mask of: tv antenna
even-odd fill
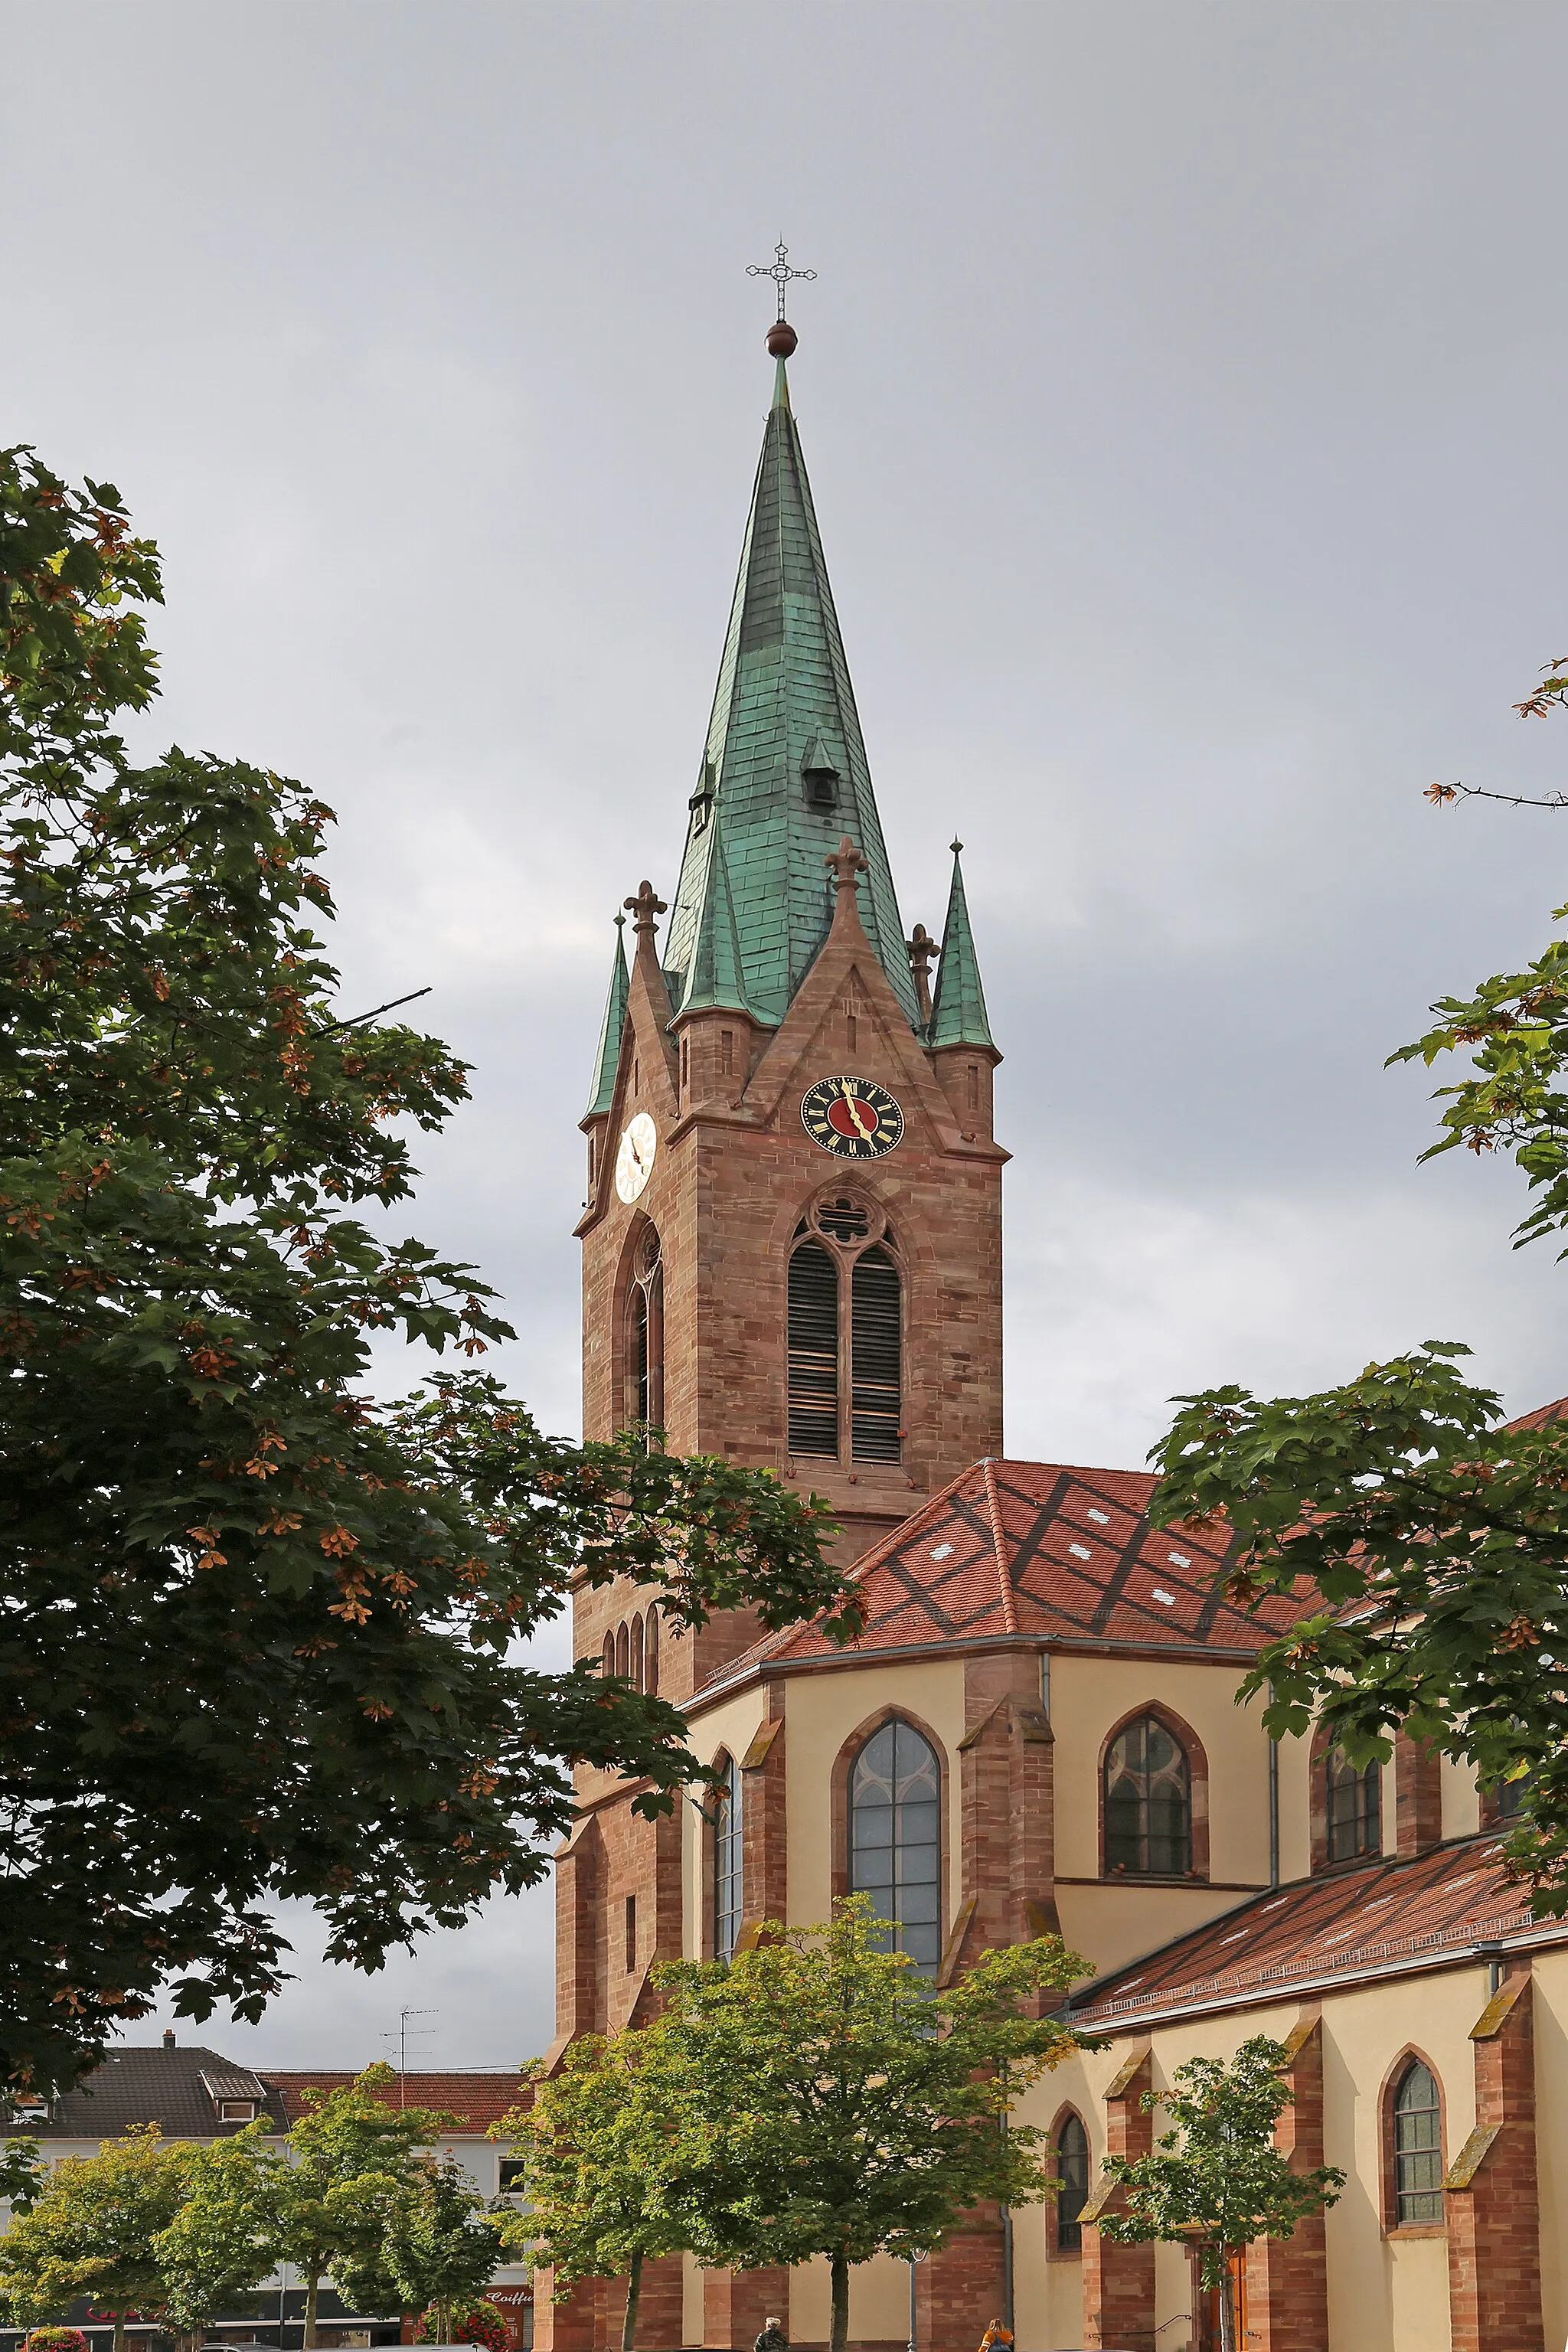
[[[417,2016],[432,2016],[439,2013],[436,2008],[424,2009],[412,2007],[405,2007],[398,2011],[398,2024],[395,2033],[390,2031],[384,2032],[380,2037],[386,2043],[396,2042],[399,2099],[399,2110],[405,2108],[405,2091],[406,2058],[410,2038],[408,2020]],[[412,2039],[416,2042],[433,2040],[433,2029],[415,2028]]]

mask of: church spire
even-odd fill
[[[952,842],[953,869],[937,979],[927,1036],[932,1048],[954,1045],[994,1047],[967,906],[960,860],[963,843]]]
[[[629,977],[624,949],[624,914],[618,912],[614,919],[617,933],[612,972],[595,1066],[595,1087],[584,1117],[585,1120],[608,1112],[612,1105],[623,1030],[629,999]]]
[[[698,790],[692,798],[687,843],[663,954],[674,1001],[685,998],[706,923],[718,814],[722,812],[727,879],[746,1001],[759,1024],[778,1025],[827,934],[832,911],[822,859],[846,831],[868,862],[858,898],[864,929],[912,1028],[921,1027],[921,1014],[788,387],[785,361],[795,347],[795,331],[781,320],[767,338],[777,362],[773,403],[767,418]]]

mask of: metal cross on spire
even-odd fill
[[[749,265],[747,274],[755,277],[769,277],[774,280],[777,289],[777,322],[783,322],[785,318],[785,298],[787,284],[794,279],[815,279],[816,270],[793,268],[787,264],[787,247],[782,241],[776,246],[774,261],[770,265]]]

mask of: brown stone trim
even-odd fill
[[[759,1727],[742,1759],[742,1914],[747,1927],[766,1918],[784,1923],[788,1908],[786,1743],[784,1738],[784,1694],[781,1686],[768,1685],[764,1695],[769,1717]]]
[[[1153,1886],[1176,1889],[1188,1888],[1219,1892],[1226,1891],[1247,1894],[1271,1891],[1273,1881],[1227,1882],[1205,1878],[1201,1880],[1193,1874],[1164,1876],[1160,1875],[1113,1877],[1058,1874],[1054,1883],[1059,1886],[1125,1887],[1135,1890]]]
[[[1101,1884],[1143,1885],[1156,1882],[1140,1875],[1108,1876],[1105,1864],[1105,1780],[1108,1754],[1118,1737],[1131,1724],[1148,1716],[1158,1719],[1182,1745],[1187,1759],[1190,1786],[1192,1871],[1185,1876],[1164,1876],[1157,1882],[1167,1885],[1209,1884],[1209,1772],[1205,1748],[1194,1728],[1163,1701],[1152,1697],[1128,1709],[1110,1727],[1100,1745],[1096,1773],[1098,1851]]]
[[[1532,1979],[1528,1963],[1502,1981],[1471,2030],[1477,2126],[1445,2176],[1452,2352],[1544,2352],[1539,2187],[1536,2153]]]
[[[1414,2042],[1404,2045],[1384,2074],[1378,2096],[1380,2219],[1384,2236],[1447,2236],[1447,2224],[1401,2224],[1398,2220],[1395,2186],[1394,2101],[1400,2083],[1412,2062],[1418,2061],[1426,2066],[1436,2086],[1439,2106],[1439,2170],[1446,2170],[1447,2147],[1446,2094],[1440,2072],[1426,2053]]]
[[[951,1836],[949,1820],[952,1765],[945,1744],[933,1727],[909,1706],[889,1701],[869,1714],[843,1742],[829,1773],[831,1811],[830,1890],[834,1900],[842,1899],[849,1892],[848,1786],[851,1767],[863,1746],[886,1723],[897,1717],[919,1731],[932,1748],[939,1762],[940,1916],[944,1922],[949,1917]]]
[[[1124,2192],[1102,2174],[1084,2210],[1082,2273],[1085,2345],[1089,2347],[1119,2347],[1119,2352],[1155,2352],[1155,2264],[1153,2245],[1124,2245],[1102,2239],[1097,2219]],[[1106,2113],[1106,2154],[1139,2158],[1151,2152],[1153,2117],[1142,2105],[1142,2095],[1152,2088],[1152,2050],[1146,2037],[1134,2043],[1102,2095]]]
[[[1440,1756],[1435,1748],[1423,1747],[1403,1730],[1395,1736],[1394,1762],[1396,1850],[1399,1859],[1412,1859],[1442,1843]]]

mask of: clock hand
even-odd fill
[[[862,1113],[861,1102],[847,1080],[840,1080],[840,1092],[849,1107],[858,1129],[862,1138],[870,1138],[874,1133],[874,1123],[868,1126]]]

